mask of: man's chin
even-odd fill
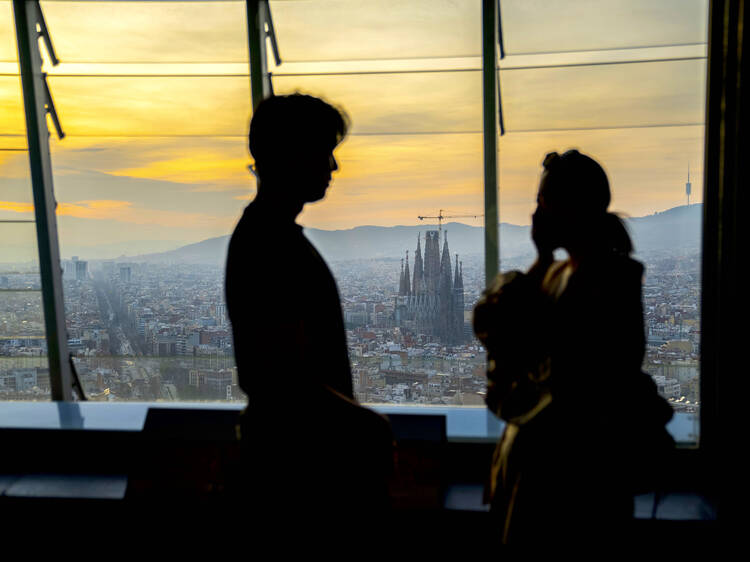
[[[322,200],[326,196],[328,185],[319,190],[315,191],[311,191],[306,198],[307,202],[314,202]]]

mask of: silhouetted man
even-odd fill
[[[226,283],[227,308],[232,324],[239,382],[249,399],[240,427],[249,497],[264,510],[347,512],[358,508],[371,512],[387,505],[386,481],[392,460],[390,428],[385,418],[358,405],[354,399],[346,339],[338,290],[328,266],[294,221],[306,203],[323,199],[334,171],[338,168],[333,152],[347,132],[347,122],[338,110],[317,98],[296,94],[267,98],[257,107],[250,125],[249,145],[258,182],[257,197],[248,205],[231,238],[227,260]]]

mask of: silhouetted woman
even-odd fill
[[[539,255],[528,273],[512,272],[499,276],[475,309],[474,328],[488,350],[488,407],[508,423],[493,458],[490,492],[491,508],[501,519],[503,542],[579,546],[622,540],[632,514],[634,493],[647,485],[649,458],[672,445],[664,426],[671,416],[671,407],[657,395],[653,380],[641,371],[645,344],[641,295],[642,265],[631,258],[632,244],[621,218],[607,211],[611,197],[606,173],[597,162],[573,149],[561,155],[552,152],[545,158],[531,234]],[[554,261],[553,252],[560,247],[567,251],[568,260]]]

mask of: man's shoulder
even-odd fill
[[[229,247],[230,258],[251,251],[256,254],[266,254],[270,256],[284,249],[295,245],[296,232],[294,226],[279,223],[262,210],[250,203],[245,209],[230,238]]]
[[[268,222],[262,213],[259,212],[251,201],[245,208],[234,230],[232,238],[234,239],[242,236],[243,234],[263,228],[267,226]]]

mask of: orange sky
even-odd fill
[[[49,83],[67,138],[51,141],[63,256],[101,245],[140,252],[151,245],[159,249],[229,233],[254,188],[244,136],[250,114],[243,2],[42,3],[61,65],[49,71]],[[308,226],[335,230],[365,224],[417,224],[417,217],[444,209],[455,214],[483,213],[481,101],[479,62],[479,1],[389,1],[375,9],[371,2],[331,1],[272,3],[284,65],[273,69],[277,93],[300,90],[323,96],[348,111],[354,132],[337,151],[340,166],[326,200],[308,207],[299,221]],[[695,203],[701,196],[705,65],[703,45],[667,47],[672,44],[705,42],[705,0],[651,2],[607,0],[602,14],[575,14],[575,1],[554,18],[538,18],[526,2],[503,2],[506,47],[512,51],[639,47],[626,51],[508,56],[501,65],[502,100],[508,133],[500,140],[500,220],[526,225],[533,208],[541,161],[545,152],[575,147],[601,160],[611,177],[614,209],[635,217],[685,203],[684,184],[689,164]],[[1,75],[17,73],[10,2],[0,0],[0,149],[25,146],[18,77]],[[31,217],[30,191],[25,153],[0,151],[0,219]],[[391,73],[327,76],[279,76],[286,73],[338,71],[351,68],[384,71],[453,68],[455,72]],[[693,56],[692,60],[520,70],[541,64],[674,58]],[[341,58],[376,59],[353,63],[331,62]],[[551,132],[520,132],[552,128],[570,129]],[[164,73],[184,76],[156,77]]]

